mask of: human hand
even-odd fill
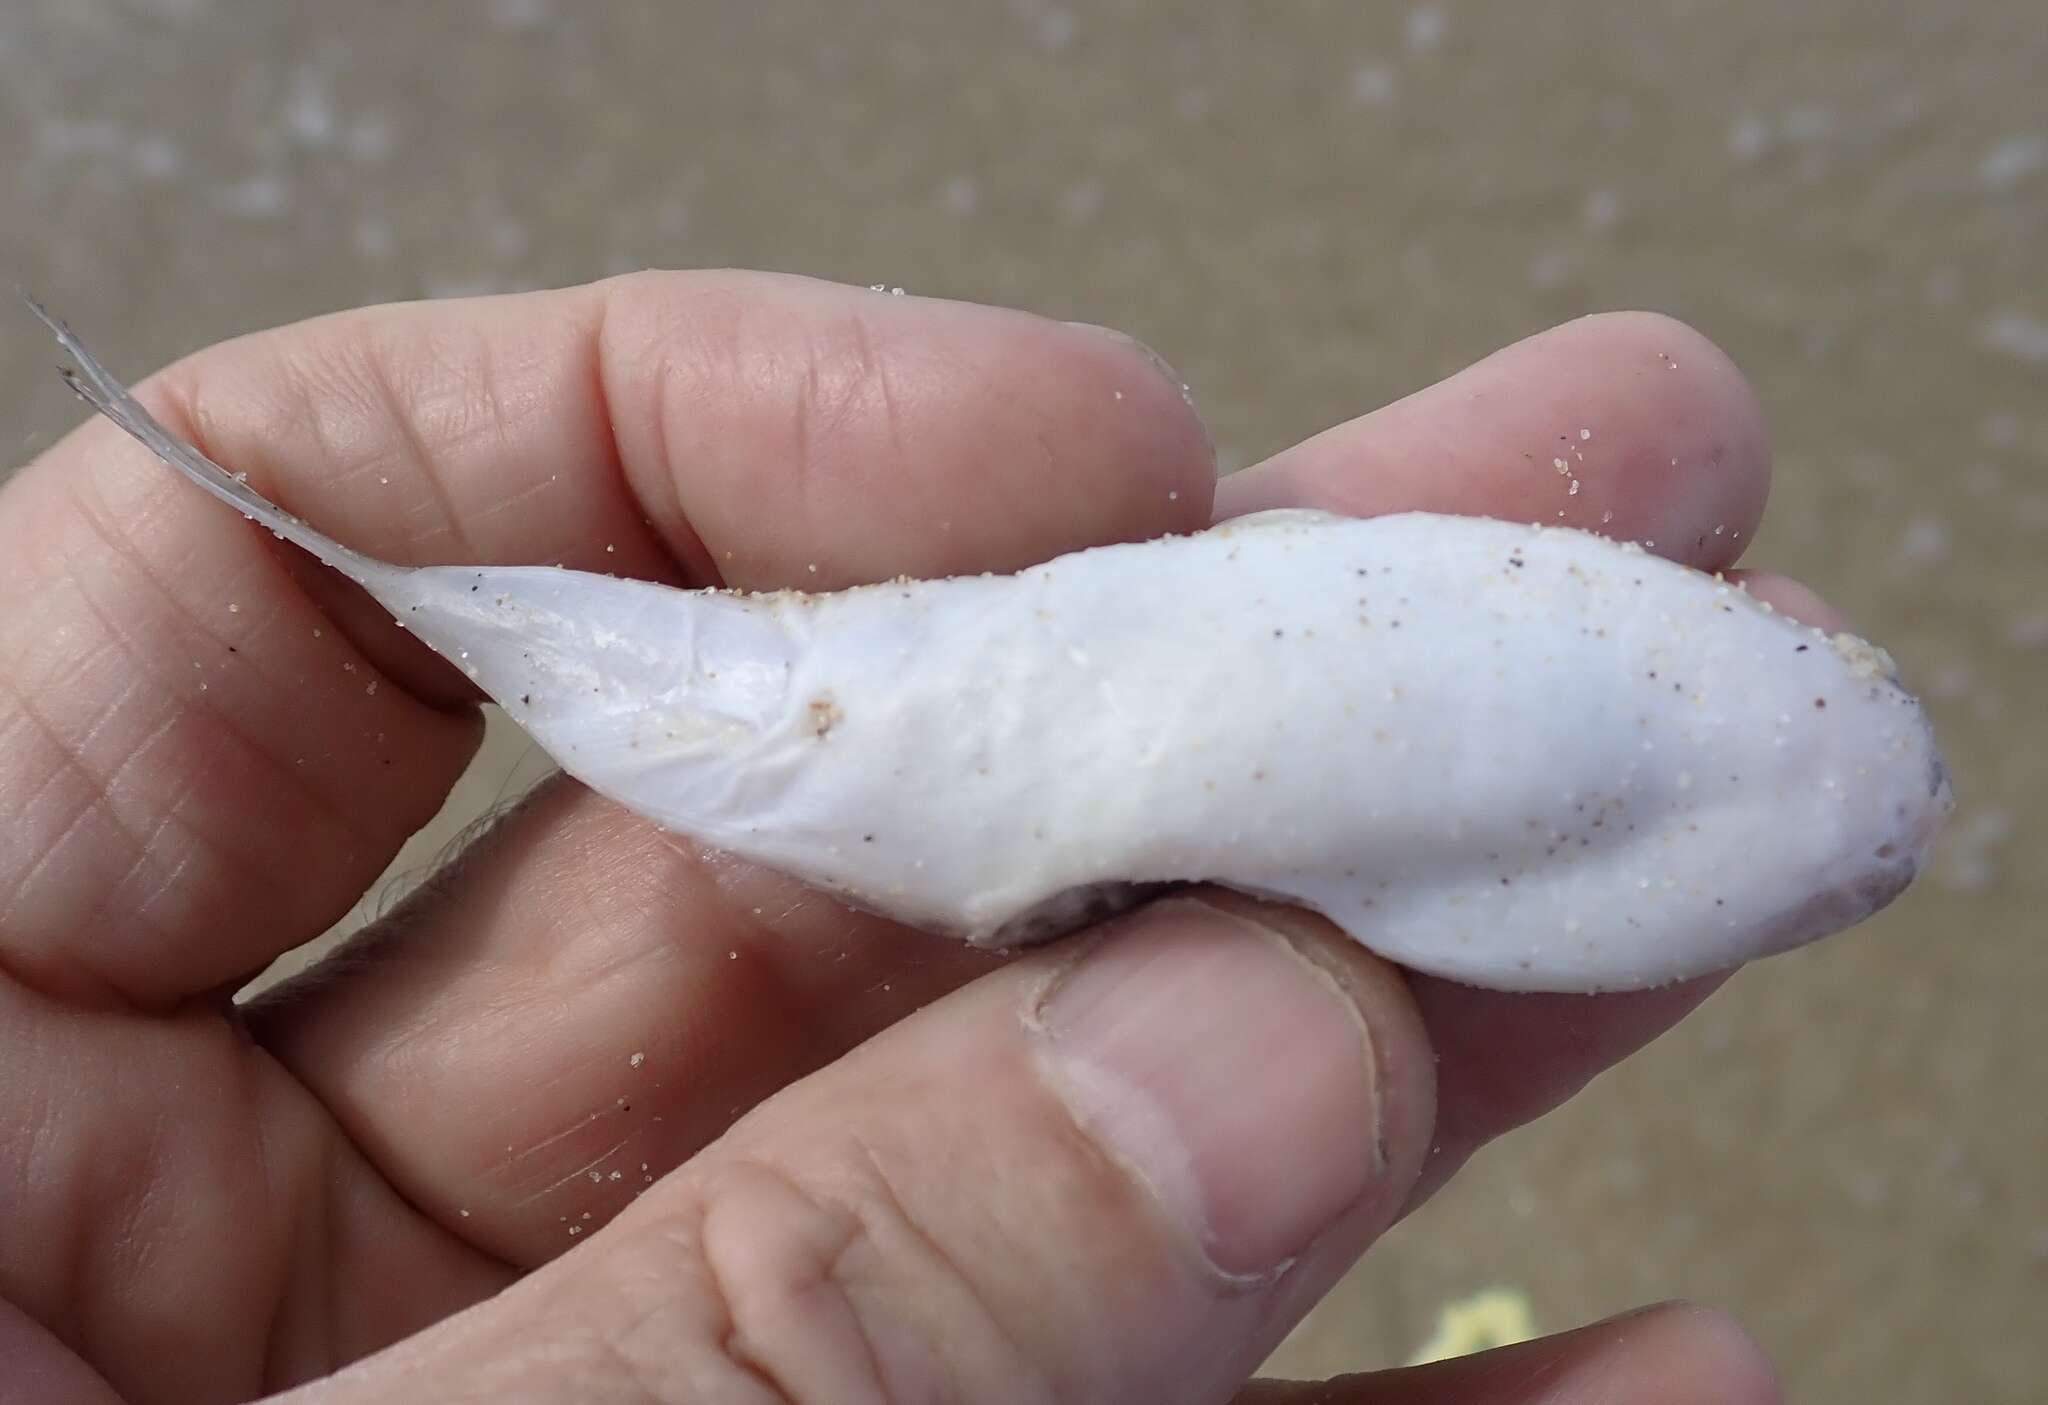
[[[348,585],[179,482],[105,423],[69,436],[0,492],[0,964],[0,1401],[235,1400],[297,1385],[302,1399],[1305,1401],[1480,1405],[1625,1396],[1745,1402],[1775,1399],[1767,1366],[1723,1318],[1675,1307],[1473,1360],[1322,1385],[1244,1384],[1260,1360],[1365,1248],[1489,1138],[1544,1111],[1703,999],[1710,983],[1600,999],[1494,995],[1399,973],[1314,919],[1220,895],[1164,903],[1099,933],[1007,959],[907,931],[660,832],[570,782],[545,786],[448,872],[327,965],[238,1011],[232,992],[341,916],[442,801],[481,733],[467,684]],[[1010,312],[750,274],[643,274],[566,292],[353,312],[211,348],[141,388],[161,419],[321,529],[389,561],[548,561],[683,584],[831,588],[888,577],[1014,568],[1091,543],[1188,530],[1262,506],[1463,511],[1593,526],[1712,570],[1730,564],[1761,514],[1768,464],[1755,401],[1721,354],[1676,323],[1635,315],[1574,322],[1221,483],[1179,389],[1132,343]],[[1573,494],[1549,462],[1579,426],[1595,426]],[[1787,582],[1752,587],[1808,615],[1821,608]]]

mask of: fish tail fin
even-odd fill
[[[77,368],[59,368],[65,383],[86,403],[201,488],[353,580],[366,584],[401,569],[349,549],[274,503],[249,486],[244,475],[232,473],[165,428],[91,352],[69,327],[25,292],[21,296],[28,309],[50,329],[62,349],[77,363]]]

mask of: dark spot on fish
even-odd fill
[[[1035,945],[1120,914],[1185,885],[1175,882],[1144,882],[1110,881],[1077,886],[1057,893],[1017,915],[986,939],[986,944],[998,948]]]

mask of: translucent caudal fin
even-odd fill
[[[71,329],[30,296],[23,294],[25,304],[54,334],[60,346],[78,365],[59,370],[65,381],[80,398],[198,486],[355,581],[365,585],[387,582],[403,570],[345,547],[257,493],[242,476],[230,472],[160,424],[81,342]]]

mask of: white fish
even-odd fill
[[[1951,796],[1926,716],[1872,645],[1798,625],[1719,580],[1584,532],[1418,513],[1357,521],[1301,511],[1258,514],[1197,535],[1080,551],[1013,575],[888,583],[828,594],[691,591],[550,567],[396,567],[350,551],[274,505],[158,425],[64,328],[52,322],[83,376],[66,375],[83,397],[195,482],[360,584],[403,624],[465,670],[575,778],[658,824],[913,924],[995,946],[1045,938],[1176,882],[1208,881],[1310,907],[1394,962],[1483,987],[1582,992],[1655,986],[1785,949],[1859,922],[1902,891],[1923,864]]]

